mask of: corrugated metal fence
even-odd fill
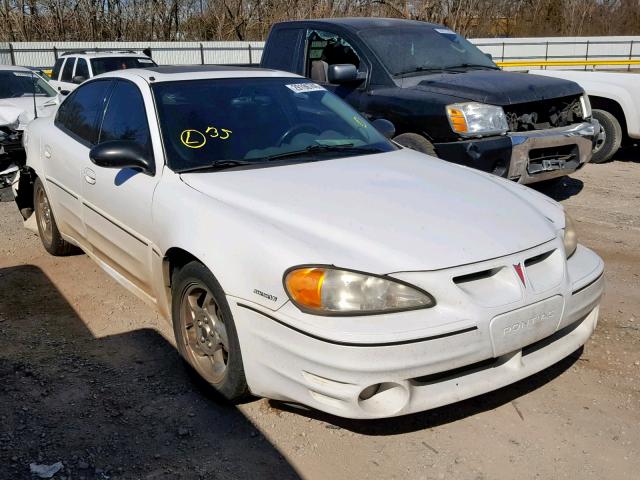
[[[18,42],[14,43],[0,42],[0,64],[51,67],[59,54],[66,51],[84,49],[130,50],[139,51],[150,47],[154,60],[159,64],[204,64],[259,63],[265,42],[222,42]],[[497,62],[521,61],[530,62],[553,60],[640,60],[640,37],[624,36],[614,37],[560,37],[538,38],[510,38],[506,39],[486,38],[470,40],[486,53],[490,53]]]

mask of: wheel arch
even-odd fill
[[[627,121],[625,113],[620,103],[613,99],[596,95],[589,95],[589,99],[592,109],[604,110],[612,114],[621,126],[624,138],[628,138],[629,136]]]
[[[166,251],[162,259],[162,270],[164,302],[166,306],[166,312],[170,315],[171,310],[172,296],[171,290],[172,286],[172,277],[175,270],[180,268],[193,261],[196,261],[208,268],[208,266],[194,254],[180,247],[173,246]]]

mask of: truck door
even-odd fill
[[[356,109],[360,110],[361,96],[365,90],[366,82],[342,85],[331,84],[328,79],[328,70],[331,65],[338,64],[351,64],[355,65],[360,76],[366,78],[368,67],[363,55],[359,54],[352,44],[343,37],[335,33],[308,28],[306,38],[305,61],[305,76],[315,81],[342,98]]]

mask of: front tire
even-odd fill
[[[239,342],[234,321],[223,290],[211,272],[199,262],[193,261],[176,271],[172,278],[172,315],[175,338],[180,354],[206,382],[213,386],[225,399],[232,401],[240,400],[248,395],[249,391],[246,381]]]
[[[437,157],[434,146],[431,142],[424,137],[418,134],[414,133],[404,133],[395,137],[393,140],[397,143],[407,148],[436,157]]]
[[[616,117],[610,113],[604,110],[594,109],[592,113],[593,118],[599,121],[603,130],[601,136],[595,146],[591,162],[599,164],[606,162],[611,159],[620,148],[622,140],[622,129]]]
[[[77,247],[64,240],[59,232],[47,194],[40,179],[36,178],[33,191],[34,193],[34,211],[40,239],[46,251],[52,255],[57,256],[66,256],[78,252]]]

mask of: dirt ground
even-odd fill
[[[160,478],[213,479],[268,478],[350,479],[354,478],[399,479],[639,479],[640,460],[640,150],[622,152],[617,162],[589,166],[555,186],[537,187],[563,203],[576,220],[581,242],[596,250],[606,261],[607,287],[597,331],[584,349],[540,374],[493,393],[425,413],[380,421],[355,422],[257,399],[236,406],[226,405],[189,373],[175,352],[170,328],[151,309],[124,290],[83,255],[57,259],[46,254],[35,235],[25,230],[13,202],[0,202],[0,479],[31,478],[29,464],[64,463],[55,479]]]

